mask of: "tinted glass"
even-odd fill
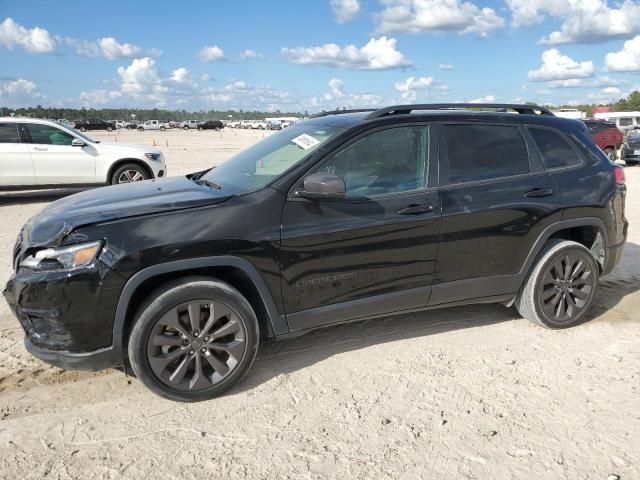
[[[619,125],[622,126],[629,126],[633,124],[633,119],[631,118],[625,117],[619,119]]]
[[[526,144],[518,128],[513,126],[467,125],[443,125],[448,158],[449,180],[452,184],[510,176],[529,173],[529,162]]]
[[[38,144],[61,145],[71,145],[72,141],[74,137],[53,126],[36,124],[29,124],[27,128],[31,138],[31,143]]]
[[[364,197],[409,191],[426,188],[426,169],[429,146],[429,127],[419,126],[388,129],[372,133],[350,145],[321,166],[319,171],[337,175],[346,182],[346,197]]]
[[[567,141],[563,136],[553,130],[540,128],[530,127],[529,130],[535,141],[542,156],[544,164],[547,169],[560,168],[576,165],[581,163],[581,159],[578,153]]]
[[[0,143],[20,143],[17,129],[15,123],[0,123]]]
[[[598,132],[600,129],[599,124],[594,122],[585,122],[586,125],[588,129],[589,133],[593,134]]]

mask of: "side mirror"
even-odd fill
[[[303,189],[297,192],[298,196],[312,200],[339,200],[345,198],[346,192],[346,186],[344,180],[338,176],[319,172],[310,175],[305,178],[303,184]]]
[[[74,138],[72,141],[71,146],[76,147],[82,147],[86,146],[86,143],[80,139]]]

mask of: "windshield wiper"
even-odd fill
[[[205,179],[199,178],[194,180],[195,183],[209,187],[218,190],[222,189],[221,185],[220,185],[212,181]]]

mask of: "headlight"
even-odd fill
[[[157,161],[159,161],[161,157],[161,154],[157,153],[145,153],[145,157],[150,160]]]
[[[20,264],[21,266],[39,270],[64,270],[76,268],[90,264],[97,256],[102,245],[102,241],[98,241],[57,248],[50,248],[37,251],[35,254],[24,259]]]

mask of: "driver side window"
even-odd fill
[[[372,133],[358,140],[335,155],[320,167],[319,172],[327,173],[341,177],[345,181],[347,198],[364,197],[412,191],[426,188],[429,147],[429,126],[410,126],[386,129]]]
[[[74,137],[59,129],[52,126],[40,124],[29,124],[27,127],[31,139],[31,143],[35,144],[58,145],[71,146]]]

